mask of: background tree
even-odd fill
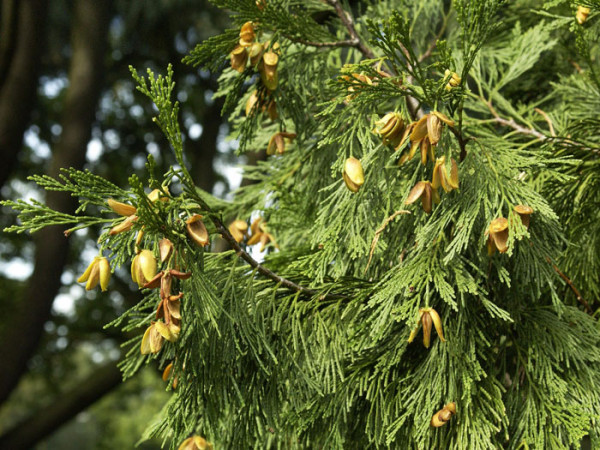
[[[227,18],[202,2],[172,1],[143,6],[135,2],[105,1],[25,1],[3,1],[0,59],[0,116],[1,190],[4,199],[43,194],[25,179],[28,174],[45,172],[55,177],[62,166],[91,169],[122,185],[133,172],[143,173],[147,151],[153,152],[160,167],[168,167],[172,160],[158,151],[164,139],[150,122],[150,105],[141,103],[132,95],[133,85],[127,64],[147,65],[180,61],[195,42],[221,30]],[[119,385],[122,378],[114,362],[119,358],[119,345],[127,336],[115,330],[103,330],[103,325],[136,301],[133,288],[123,273],[116,276],[118,286],[110,297],[87,295],[73,283],[82,266],[81,255],[89,251],[98,236],[98,228],[65,240],[62,229],[54,226],[38,234],[34,246],[26,239],[4,233],[0,253],[3,261],[1,307],[5,320],[0,322],[1,351],[5,368],[0,376],[0,388],[2,448],[27,448]],[[223,165],[228,156],[218,156],[217,148],[221,122],[219,101],[211,102],[209,93],[217,87],[215,78],[179,64],[178,77],[184,119],[183,128],[199,185],[210,191],[217,181],[228,184],[213,164]],[[75,211],[76,203],[67,194],[51,193],[44,200],[63,212]],[[3,207],[3,227],[15,221],[13,212]],[[32,276],[25,280],[28,261],[35,266]],[[139,432],[131,431],[129,447],[139,438]],[[95,449],[99,438],[87,439],[87,445]]]
[[[54,223],[73,227],[104,226],[98,242],[101,257],[110,257],[112,266],[129,265],[144,297],[112,324],[137,334],[121,367],[127,377],[154,360],[178,387],[146,435],[171,439],[172,448],[208,447],[202,435],[223,448],[389,446],[412,448],[571,448],[585,436],[597,439],[599,332],[594,312],[598,294],[597,243],[598,121],[593,117],[599,103],[597,2],[506,3],[494,0],[441,2],[377,2],[352,11],[338,1],[280,2],[221,0],[216,3],[233,11],[235,27],[197,46],[185,61],[220,74],[217,97],[222,99],[241,153],[266,148],[270,158],[244,173],[255,182],[240,189],[231,201],[220,200],[197,186],[185,156],[171,66],[164,75],[132,73],[140,91],[154,102],[156,119],[175,155],[176,163],[162,170],[149,158],[145,174],[130,176],[128,192],[90,173],[66,168],[61,179],[33,177],[47,191],[67,191],[80,198],[78,215],[63,216],[42,203],[7,202],[20,212],[21,223],[11,231],[35,230]],[[82,278],[89,286],[107,281],[94,260]],[[233,249],[222,253],[210,252],[209,238],[220,235]],[[249,248],[259,243],[267,249],[262,261]]]

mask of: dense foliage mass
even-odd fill
[[[600,331],[594,313],[600,290],[600,227],[598,202],[600,139],[599,2],[415,1],[364,2],[354,9],[337,1],[216,0],[216,4],[231,11],[236,27],[199,45],[185,60],[193,66],[222,72],[219,91],[241,154],[266,148],[267,158],[243,172],[248,182],[227,202],[195,187],[184,152],[170,67],[164,75],[132,73],[140,91],[156,104],[156,120],[179,162],[161,175],[149,156],[146,180],[133,175],[127,190],[90,173],[66,169],[60,179],[32,177],[44,189],[67,191],[81,200],[76,216],[55,212],[40,203],[15,202],[22,222],[12,231],[34,231],[50,224],[72,226],[65,233],[95,224],[107,226],[99,241],[99,254],[79,280],[89,288],[109,288],[110,269],[127,264],[144,298],[113,325],[138,332],[121,367],[128,377],[151,359],[158,359],[174,394],[149,432],[185,448],[246,448],[351,448],[397,446],[403,448],[571,448],[587,435],[595,439],[600,428]],[[232,249],[215,253],[215,240],[224,239]]]

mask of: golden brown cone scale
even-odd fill
[[[147,281],[151,280],[156,275],[157,271],[157,263],[153,253],[149,250],[146,249],[141,251],[138,255],[138,271],[137,276],[139,280],[142,277]]]
[[[168,364],[163,371],[162,378],[163,381],[167,381],[170,378],[173,367],[173,363],[172,362]]]
[[[447,125],[451,127],[454,127],[455,123],[454,121],[444,114],[438,111],[432,111],[432,113],[430,113],[434,115]]]
[[[164,238],[159,241],[159,249],[160,261],[164,263],[164,262],[170,258],[174,250],[174,247],[171,241],[167,238]]]
[[[116,201],[110,197],[107,201],[107,203],[111,210],[118,214],[122,216],[130,216],[135,214],[137,210],[134,206],[120,202]]]
[[[430,347],[431,338],[432,322],[431,316],[427,313],[424,313],[421,319],[423,328],[423,343],[426,348]]]
[[[249,50],[250,65],[255,66],[259,63],[260,59],[261,60],[263,49],[263,45],[260,43],[253,43]]]
[[[489,238],[492,242],[493,246],[492,252],[493,254],[493,249],[497,249],[501,253],[505,253],[508,248],[508,220],[503,217],[494,219],[490,224],[488,230],[489,234]],[[488,245],[488,250],[490,248]]]
[[[414,340],[420,327],[423,326],[423,343],[426,348],[429,348],[431,341],[431,336],[432,324],[435,329],[438,336],[442,342],[446,342],[443,333],[443,329],[441,319],[438,313],[433,308],[428,307],[419,309],[419,318],[416,326],[411,332],[408,341],[410,343]]]
[[[127,217],[124,221],[119,224],[115,226],[109,231],[109,235],[113,235],[128,231],[132,228],[134,222],[137,221],[138,217],[136,215],[132,215]]]
[[[430,213],[432,210],[432,201],[439,202],[439,198],[436,190],[432,188],[432,184],[428,181],[420,181],[416,183],[416,184],[409,193],[406,202],[404,203],[408,205],[413,203],[420,197],[423,209],[426,213]]]
[[[410,140],[413,142],[420,142],[427,134],[427,123],[428,115],[424,115],[420,120],[416,122],[410,136]]]
[[[102,292],[107,290],[109,281],[111,276],[111,271],[109,263],[107,259],[103,257],[99,259],[98,263],[99,269],[99,279]]]
[[[230,54],[231,65],[232,69],[233,69],[241,73],[243,72],[246,66],[248,59],[248,53],[245,47],[239,45],[234,48]]]
[[[209,243],[209,237],[208,232],[202,220],[202,215],[196,214],[186,220],[186,228],[189,236],[198,246],[203,247]]]
[[[530,217],[533,212],[533,208],[530,207],[525,205],[517,205],[514,207],[514,211],[519,215],[524,226],[528,229],[529,227],[530,221]]]
[[[441,137],[442,129],[442,123],[438,117],[432,113],[427,116],[427,134],[431,145],[437,145]]]
[[[150,202],[155,203],[158,201],[163,202],[163,203],[168,201],[169,199],[168,197],[164,195],[162,191],[159,189],[155,189],[150,192],[147,196],[150,201]]]
[[[91,290],[95,288],[98,284],[100,279],[99,276],[99,268],[97,260],[96,260],[94,265],[93,266],[90,274],[86,283],[85,289],[87,290]]]

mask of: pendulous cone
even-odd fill
[[[157,263],[155,258],[153,254],[150,250],[145,249],[140,252],[137,256],[137,260],[138,268],[137,277],[139,281],[142,277],[144,280],[144,284],[153,279],[157,272]]]
[[[514,211],[520,216],[522,223],[525,227],[527,230],[529,227],[531,214],[535,211],[530,206],[522,205],[517,205],[514,207]]]
[[[364,183],[364,174],[362,166],[360,161],[354,157],[350,157],[345,161],[344,167],[343,178],[347,186],[351,191],[356,193]]]
[[[157,353],[161,350],[163,343],[163,338],[156,328],[154,323],[149,327],[147,328],[142,339],[141,346],[141,353],[144,354]]]
[[[110,265],[106,257],[101,257],[98,262],[99,270],[99,279],[102,292],[107,290],[109,281],[111,276],[111,270]]]
[[[490,223],[488,231],[491,239],[496,249],[501,253],[505,253],[508,248],[508,221],[505,217],[501,217],[495,219]]]
[[[134,222],[139,218],[135,215],[130,215],[122,222],[110,229],[109,234],[110,235],[115,235],[124,232],[129,231],[132,227]]]
[[[435,413],[432,417],[430,424],[434,427],[440,427],[446,424],[450,419],[456,412],[456,404],[453,402],[451,402]]]
[[[427,117],[427,134],[431,145],[437,145],[441,137],[442,129],[442,123],[440,119],[434,114],[428,114]]]

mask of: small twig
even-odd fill
[[[284,278],[267,268],[263,266],[258,262],[242,248],[219,218],[218,218],[211,213],[210,218],[220,234],[231,246],[241,258],[263,275],[289,289],[311,296],[315,296],[320,295],[319,300],[332,299],[340,299],[347,298],[346,296],[335,294],[319,294],[318,291],[304,287]]]
[[[533,136],[539,140],[544,141],[548,139],[548,137],[542,133],[538,131],[531,128],[526,128],[518,124],[512,119],[505,119],[501,117],[490,102],[480,97],[480,98],[488,108],[493,116],[494,117],[493,121],[502,125],[507,126],[522,134]]]
[[[532,136],[543,142],[552,141],[562,144],[566,147],[578,147],[582,149],[596,154],[600,154],[600,149],[584,146],[568,138],[563,138],[555,136],[554,129],[549,121],[551,136],[548,136],[532,128],[527,128],[518,124],[512,119],[506,119],[499,116],[499,115],[491,103],[480,97],[479,97],[482,102],[484,102],[494,117],[493,117],[492,121],[511,128],[521,134]],[[535,110],[546,117],[545,113],[537,108]]]
[[[549,257],[546,257],[546,261],[551,264],[554,269],[557,273],[569,286],[574,293],[578,301],[583,305],[585,309],[588,314],[593,315],[593,311],[588,302],[583,298],[578,290],[570,279],[553,263]]]
[[[329,47],[333,48],[338,47],[353,47],[357,48],[360,42],[356,39],[351,39],[339,41],[326,42],[310,41],[300,38],[286,37],[294,42],[300,43],[301,44],[318,48],[324,48]]]
[[[453,127],[448,126],[449,130],[454,134],[457,139],[460,149],[459,163],[460,162],[461,162],[465,159],[467,154],[466,147],[467,143],[468,143],[470,138],[464,138],[460,132],[456,129]]]
[[[353,19],[350,14],[345,11],[338,0],[324,0],[335,9],[336,13],[346,28],[351,37],[350,41],[355,43],[354,47],[358,49],[366,59],[375,59],[376,57],[372,50],[361,40],[355,28]],[[407,105],[408,111],[411,116],[412,120],[416,120],[418,115],[419,105],[417,100],[411,96],[406,96]],[[412,85],[412,77],[406,80]]]
[[[398,215],[403,214],[410,214],[411,212],[407,210],[398,210],[390,216],[384,220],[383,224],[376,230],[375,235],[371,244],[368,262],[365,268],[364,273],[366,273],[369,267],[377,244],[380,236],[390,222],[395,219]]]
[[[374,53],[362,41],[356,31],[352,17],[344,10],[338,0],[326,0],[327,3],[335,9],[336,13],[348,31],[351,37],[351,40],[356,42],[355,47],[368,59],[375,59]]]
[[[441,28],[424,53],[418,58],[418,62],[421,63],[431,55],[437,44],[437,42],[442,36],[445,31],[447,24],[448,20],[447,19],[448,17],[447,14]]]
[[[502,125],[507,126],[513,129],[521,134],[533,136],[539,140],[544,141],[548,140],[547,136],[540,132],[531,128],[527,128],[520,125],[515,122],[514,119],[506,119],[499,117],[494,117],[493,121]]]
[[[556,137],[556,134],[551,120],[549,116],[544,111],[539,108],[534,108],[534,110],[538,113],[543,116],[549,127],[549,130],[552,137]]]
[[[423,111],[419,109],[419,105],[417,100],[411,96],[406,96],[407,109],[413,121],[414,121],[419,117],[423,115]],[[409,74],[407,77],[406,82],[411,85],[414,84],[414,76],[410,74],[414,70],[410,62],[411,58],[409,52],[402,43],[399,43],[401,49],[406,59],[406,63]]]

